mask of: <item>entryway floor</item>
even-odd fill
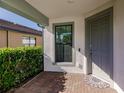
[[[92,86],[87,85],[84,78],[85,78],[85,75],[80,74],[76,74],[62,73],[47,72],[43,72],[41,73],[33,79],[21,87],[15,90],[15,93],[117,93],[114,89],[108,88],[103,89],[91,87]]]

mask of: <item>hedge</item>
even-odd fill
[[[25,47],[21,48],[12,48],[0,49],[0,93],[1,93],[1,90],[4,91],[11,89],[11,88],[16,86],[21,83],[28,78],[37,74],[41,71],[43,70],[43,68],[42,49],[41,47]]]

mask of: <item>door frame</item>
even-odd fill
[[[102,11],[103,12],[100,12],[96,14],[85,19],[85,55],[87,58],[87,69],[86,70],[87,74],[92,74],[92,62],[91,55],[92,57],[91,53],[90,48],[91,50],[91,44],[90,46],[91,42],[90,38],[91,34],[90,35],[91,28],[90,23],[94,20],[96,19],[107,15],[108,16],[109,14],[110,18],[110,36],[109,34],[110,38],[110,42],[111,40],[110,44],[111,50],[110,49],[111,55],[111,63],[110,61],[111,67],[110,66],[111,70],[110,73],[111,71],[110,78],[113,79],[113,7],[111,7],[107,9]]]
[[[74,22],[63,22],[61,23],[53,23],[53,27],[54,41],[54,63],[52,64],[56,65],[69,66],[74,66],[75,64],[75,50],[74,52],[72,48],[72,52],[72,62],[56,62],[56,53],[55,55],[56,52],[56,48],[55,50],[56,47],[55,46],[56,42],[55,37],[56,39],[55,32],[55,27],[58,26],[72,25],[72,47],[73,49],[75,47],[74,44],[75,44],[74,41]]]

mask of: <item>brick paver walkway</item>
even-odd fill
[[[27,83],[23,86],[17,89],[16,89],[15,93],[116,93],[113,89],[109,88],[104,89],[94,88],[86,84],[86,83],[83,78],[84,78],[84,75],[80,74],[74,74],[58,73],[47,72],[43,72],[41,73],[36,77],[32,80]]]

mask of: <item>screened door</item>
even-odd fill
[[[56,62],[72,62],[72,25],[59,25],[55,26],[55,58]]]

